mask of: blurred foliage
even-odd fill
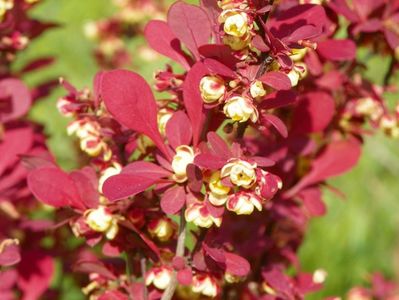
[[[320,268],[324,269],[329,273],[325,290],[309,298],[320,299],[326,295],[335,295],[342,296],[351,286],[365,283],[370,273],[380,270],[386,275],[393,277],[398,273],[399,261],[397,261],[398,248],[399,202],[399,185],[397,181],[399,174],[399,162],[398,141],[390,141],[382,136],[366,139],[366,145],[360,164],[351,172],[330,183],[346,194],[346,199],[341,199],[335,194],[326,190],[325,199],[328,205],[328,213],[325,217],[312,220],[306,240],[300,252],[300,256],[304,270],[311,271]],[[110,0],[46,0],[32,12],[38,18],[59,23],[60,27],[44,34],[42,38],[37,40],[17,59],[16,70],[32,59],[44,56],[53,56],[57,59],[52,67],[26,77],[27,83],[32,84],[52,78],[64,77],[78,88],[91,87],[91,80],[98,70],[91,53],[94,47],[91,41],[87,40],[83,34],[83,25],[90,20],[97,20],[111,15],[115,9]],[[60,164],[65,168],[69,169],[77,166],[77,151],[73,140],[66,135],[66,126],[69,121],[59,115],[55,106],[57,98],[65,93],[62,88],[58,88],[46,99],[37,104],[31,114],[32,118],[45,126],[46,132],[50,138],[48,144]],[[359,50],[359,57],[367,66],[366,76],[381,83],[389,63],[388,59],[371,55]],[[136,47],[143,43],[143,38],[138,38],[127,45],[133,54],[133,68],[149,79],[157,66],[161,67],[166,60],[148,63],[144,63],[134,56]],[[83,298],[78,288],[74,286],[72,278],[64,277],[59,269],[53,285],[60,286],[65,293],[61,299],[79,299]],[[399,94],[388,94],[388,99],[394,103],[399,99]],[[398,75],[394,81],[399,83]]]

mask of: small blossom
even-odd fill
[[[258,119],[258,112],[252,103],[250,99],[239,96],[234,96],[227,100],[224,106],[224,114],[228,117],[235,121],[241,122],[245,122],[251,119],[251,121],[255,123]]]
[[[102,188],[105,181],[110,177],[116,175],[120,173],[122,169],[122,166],[118,163],[115,162],[109,167],[104,170],[101,175],[99,179],[99,190],[102,194]]]
[[[255,170],[257,166],[255,162],[252,164],[246,161],[239,159],[234,159],[229,162],[222,168],[221,172],[221,176],[224,177],[229,176],[232,183],[239,186],[246,188],[250,188],[256,180],[256,174]]]
[[[306,54],[308,48],[304,47],[306,48],[297,49],[293,49],[292,48],[290,57],[294,62],[298,62],[302,60]]]
[[[157,288],[163,290],[167,288],[171,281],[173,271],[170,267],[164,266],[161,267],[157,267],[153,268],[146,274],[145,283],[147,286],[152,284]]]
[[[206,76],[201,79],[200,84],[200,90],[202,98],[205,103],[212,103],[219,100],[220,99],[224,96],[226,90],[223,79],[218,76]]]
[[[256,80],[251,84],[250,89],[250,93],[253,98],[255,98],[262,97],[266,95],[266,92],[261,81],[257,80]]]
[[[163,218],[155,219],[151,221],[148,225],[148,230],[152,236],[156,236],[160,241],[164,242],[169,240],[173,235],[175,231],[176,227],[176,226],[171,219],[164,217]]]
[[[390,137],[395,138],[399,138],[399,125],[397,119],[392,116],[383,116],[380,121],[379,125],[380,127],[385,133],[387,135]]]
[[[11,10],[14,6],[14,1],[12,0],[0,0],[0,20],[7,12],[7,11]]]
[[[221,225],[222,219],[221,217],[213,217],[208,210],[204,204],[199,202],[196,202],[187,207],[186,211],[185,212],[185,217],[188,222],[192,222],[196,225],[200,227],[208,228],[212,226],[214,224],[219,227]]]
[[[220,15],[219,20],[220,23],[224,23],[224,32],[229,35],[237,37],[241,37],[247,34],[247,33],[249,29],[248,21],[248,17],[246,13],[232,10],[226,10]]]
[[[173,111],[171,109],[163,108],[159,110],[157,115],[158,127],[161,134],[165,134],[166,126],[167,123],[172,116],[173,115]]]
[[[228,198],[226,206],[228,210],[235,212],[238,215],[250,215],[254,211],[254,207],[260,211],[262,210],[262,205],[261,201],[258,196],[257,197],[254,193],[250,193],[244,192],[246,193],[241,193],[232,195]]]
[[[114,239],[117,234],[119,230],[118,223],[118,218],[110,213],[104,206],[101,206],[96,209],[91,209],[85,212],[85,220],[87,225],[94,231],[104,233],[108,239]]]
[[[212,276],[206,275],[194,275],[193,278],[192,286],[192,290],[193,292],[202,294],[209,297],[216,297],[218,293],[218,286],[216,280],[211,277]]]
[[[209,195],[209,200],[212,204],[217,206],[224,205],[227,199],[227,196],[231,189],[231,188],[226,186],[222,184],[220,176],[220,172],[216,172],[212,174],[212,175],[209,182],[209,187],[211,191]]]
[[[313,282],[317,283],[318,284],[324,283],[328,275],[326,271],[322,269],[317,269],[313,274]]]
[[[241,37],[231,36],[233,35],[227,35],[223,36],[223,42],[224,44],[229,46],[232,50],[237,51],[243,50],[245,48],[250,45],[251,40],[251,36],[249,33]]]
[[[366,98],[361,98],[356,101],[356,104],[355,109],[356,113],[362,116],[367,117],[374,121],[378,120],[382,116],[384,112],[383,108],[380,103],[373,99],[369,97],[364,97]]]
[[[176,153],[173,158],[172,163],[172,168],[174,172],[174,180],[179,183],[183,182],[187,180],[187,175],[186,171],[188,164],[192,163],[194,160],[194,153],[193,149],[189,146],[183,145],[176,147]]]

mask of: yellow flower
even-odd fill
[[[223,79],[218,76],[206,76],[201,79],[200,84],[200,90],[202,98],[205,103],[212,103],[219,100],[220,99],[224,96],[226,90]]]
[[[241,122],[245,122],[251,119],[251,121],[255,123],[258,119],[258,112],[252,103],[250,99],[239,96],[234,96],[227,100],[224,106],[223,110],[225,115],[235,121]]]
[[[104,206],[100,206],[96,209],[90,209],[85,212],[85,220],[87,225],[94,231],[104,233],[108,239],[114,239],[117,234],[119,230],[118,223],[118,218],[110,213]]]
[[[188,164],[192,163],[194,160],[194,153],[193,149],[189,146],[183,145],[176,147],[176,153],[173,158],[172,163],[172,168],[174,172],[174,180],[179,183],[183,182],[187,180],[187,175],[186,171]]]
[[[297,49],[293,49],[292,48],[290,57],[294,62],[298,62],[302,60],[306,54],[308,48],[304,47],[305,48]]]
[[[247,34],[241,37],[238,37],[230,35],[224,35],[223,38],[223,42],[224,44],[229,46],[232,50],[237,51],[243,50],[245,48],[249,45],[251,40],[251,36],[250,33],[247,33]]]
[[[0,0],[0,19],[2,19],[7,12],[7,11],[11,10],[14,6],[14,1],[12,0]]]
[[[249,28],[248,21],[248,17],[246,13],[232,10],[226,10],[219,16],[219,21],[224,24],[224,32],[229,35],[237,37],[242,37],[248,33],[250,26]]]
[[[255,208],[260,211],[262,211],[262,204],[260,200],[254,195],[249,194],[251,193],[242,193],[238,195],[233,195],[229,197],[228,201],[226,206],[228,210],[235,212],[238,215],[251,215]]]
[[[147,286],[152,284],[157,288],[162,290],[166,289],[169,284],[170,284],[172,277],[172,269],[164,266],[156,268],[152,268],[147,274],[145,279],[145,283]]]
[[[209,201],[214,205],[219,206],[224,205],[227,200],[227,196],[231,189],[228,187],[222,184],[220,176],[220,172],[214,172],[210,178],[209,187],[211,191],[209,194]]]
[[[193,292],[202,294],[208,297],[212,297],[213,298],[217,296],[218,291],[218,287],[216,282],[213,278],[208,275],[195,275],[193,276],[192,285],[192,290]]]
[[[159,240],[163,242],[167,241],[173,236],[175,229],[175,227],[173,221],[168,218],[162,218],[155,220],[148,225],[148,230],[152,236],[156,236]]]
[[[250,89],[250,93],[253,98],[262,97],[266,95],[266,92],[261,81],[257,80],[256,80],[251,84]]]
[[[232,183],[239,186],[246,188],[250,188],[256,180],[256,175],[255,170],[257,166],[256,163],[251,164],[251,163],[239,159],[235,159],[229,162],[222,168],[221,173],[222,178],[228,176],[229,176]]]
[[[214,224],[218,227],[220,227],[222,221],[222,217],[213,217],[209,212],[203,203],[198,202],[192,204],[188,206],[185,212],[185,217],[188,222],[192,222],[196,225],[200,227],[208,228],[212,226]]]

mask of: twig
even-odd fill
[[[148,292],[147,287],[145,283],[146,264],[146,259],[144,256],[140,261],[141,272],[144,282],[143,287],[144,285],[143,292],[143,299],[146,300],[148,299]]]
[[[186,223],[184,213],[184,209],[181,210],[180,218],[180,222],[176,251],[175,255],[180,257],[184,256],[185,245],[186,227]],[[177,276],[176,271],[174,271],[169,285],[166,289],[162,296],[161,300],[171,300],[174,294],[178,284]]]
[[[384,82],[384,86],[387,86],[389,82],[389,80],[393,73],[396,61],[394,56],[392,56],[391,59],[389,67],[387,73],[385,74],[383,84]]]

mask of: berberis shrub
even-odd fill
[[[0,266],[9,266],[1,274],[10,283],[0,287],[0,295],[13,300],[19,294],[25,299],[37,299],[44,293],[49,298],[57,296],[47,291],[53,272],[54,254],[60,257],[66,273],[80,272],[89,275],[80,279],[83,292],[91,299],[299,299],[322,288],[326,274],[322,269],[305,274],[296,255],[306,233],[309,220],[327,213],[321,191],[327,188],[340,193],[325,181],[351,170],[359,160],[364,137],[381,130],[391,138],[399,138],[399,108],[388,108],[383,97],[398,66],[399,46],[399,0],[284,0],[275,2],[263,0],[203,0],[198,6],[179,1],[171,5],[165,21],[155,20],[148,22],[143,32],[149,47],[174,62],[156,72],[153,88],[138,73],[119,69],[99,72],[94,78],[93,91],[77,89],[65,80],[61,81],[68,94],[58,100],[57,106],[61,114],[73,118],[66,130],[78,139],[81,150],[90,158],[81,169],[67,172],[58,167],[40,144],[43,138],[33,125],[20,119],[29,109],[28,92],[22,82],[7,73],[0,80],[1,98],[13,104],[1,110],[2,133],[0,167],[0,179],[1,205],[8,218],[1,220],[3,241],[0,248]],[[382,86],[364,78],[365,66],[355,58],[360,46],[373,54],[389,55],[391,62]],[[353,288],[346,299],[396,299],[395,286],[376,274],[371,289]],[[21,195],[29,200],[32,208],[41,209],[26,188],[25,181],[35,199],[53,208],[56,223],[29,221],[25,204],[19,208]],[[14,6],[3,0],[4,25],[11,16],[17,16],[11,26],[26,24],[15,10],[21,5],[26,10],[34,1],[15,1]],[[5,45],[21,46],[21,30],[2,28],[1,50],[3,56]],[[61,240],[69,235],[55,233],[68,224],[75,237],[85,241],[70,252]],[[58,238],[52,248],[40,242],[46,235],[52,234]],[[27,175],[23,169],[16,153],[30,170]],[[13,235],[12,225],[26,234]],[[27,28],[43,27],[36,23]],[[17,295],[14,288],[15,281],[19,289]],[[24,69],[42,64],[43,60]]]

